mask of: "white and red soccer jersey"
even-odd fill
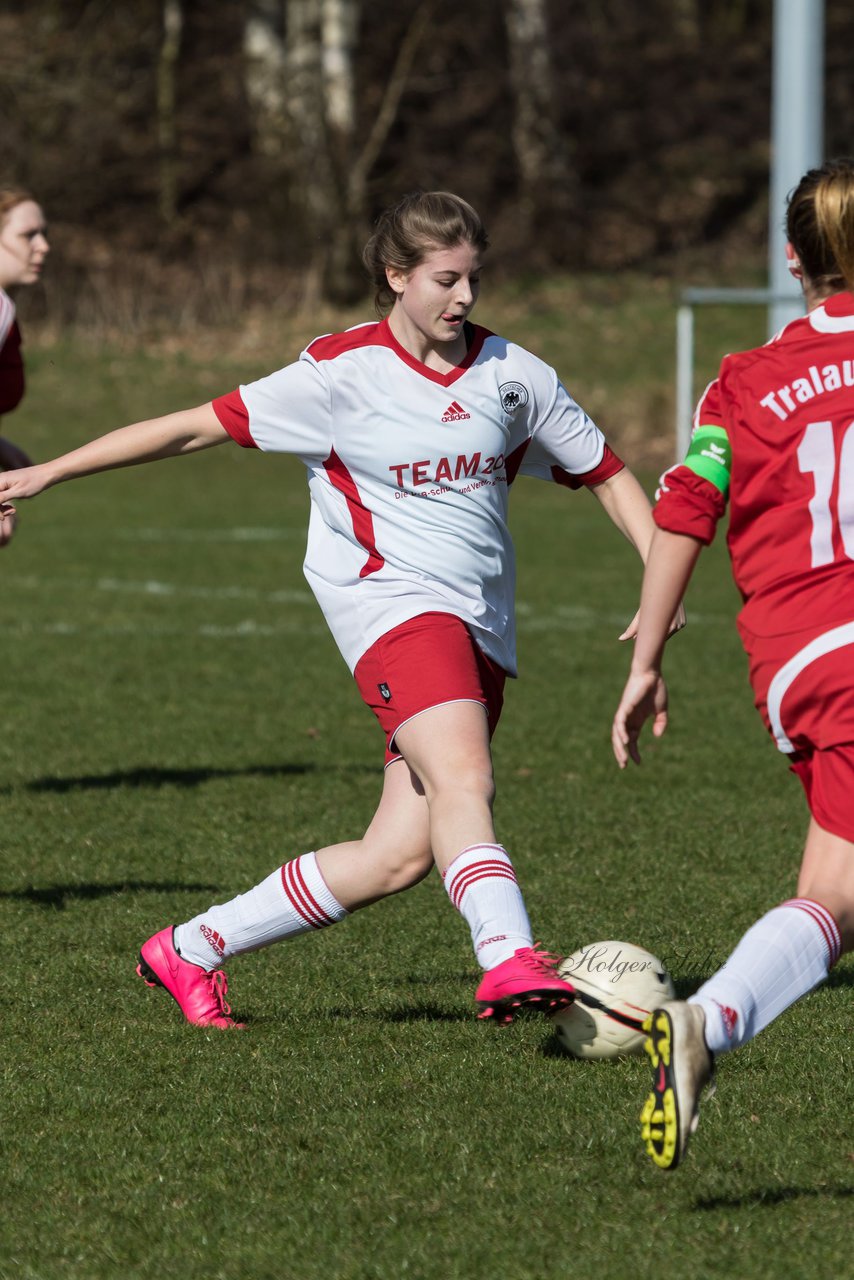
[[[0,416],[11,411],[18,405],[24,394],[24,371],[20,348],[21,338],[16,319],[15,305],[5,291],[0,288]]]
[[[729,496],[730,514],[728,544],[735,580],[745,603],[738,619],[743,638],[777,636],[854,619],[854,296],[842,292],[790,324],[762,348],[724,357],[718,378],[709,386],[698,406],[691,446],[685,462],[664,475],[653,518],[663,528],[710,542]]]
[[[601,482],[623,466],[549,367],[523,349],[477,326],[469,326],[469,349],[464,364],[445,375],[427,368],[399,345],[385,320],[314,340],[294,364],[212,402],[222,424],[240,445],[296,454],[307,468],[311,505],[305,573],[350,670],[379,637],[410,618],[429,611],[447,612],[464,619],[485,653],[512,675],[516,672],[514,608],[514,555],[507,524],[508,487],[519,472],[575,486]]]

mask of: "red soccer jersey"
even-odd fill
[[[759,636],[779,635],[854,618],[854,296],[848,292],[835,295],[804,317],[794,320],[762,348],[724,357],[718,378],[711,383],[698,404],[691,446],[684,462],[664,475],[654,515],[659,527],[710,542],[729,496],[730,520],[727,540],[735,580],[745,602],[739,618],[741,628]]]
[[[11,325],[7,338],[0,349],[0,416],[10,412],[18,405],[23,396],[25,383],[23,362],[20,349],[21,343],[20,332],[16,322]]]

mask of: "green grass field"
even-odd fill
[[[382,744],[300,575],[308,503],[299,464],[227,449],[68,485],[25,508],[17,542],[4,553],[0,920],[3,943],[3,1211],[0,1226],[2,1280],[402,1280],[562,1280],[566,1277],[835,1280],[850,1273],[854,1161],[850,958],[823,989],[719,1067],[718,1095],[706,1105],[687,1163],[671,1176],[657,1172],[640,1150],[637,1116],[647,1083],[644,1060],[579,1064],[558,1052],[545,1022],[526,1019],[505,1032],[473,1020],[474,969],[466,930],[435,878],[326,932],[247,957],[229,967],[231,1003],[250,1029],[232,1036],[187,1027],[166,994],[147,990],[134,974],[138,946],[151,932],[251,885],[290,856],[362,831],[379,793]],[[689,603],[690,624],[669,652],[673,726],[638,769],[621,775],[611,759],[608,730],[629,657],[615,639],[636,606],[639,566],[591,497],[521,480],[515,492],[522,678],[511,686],[495,747],[498,831],[512,853],[539,939],[563,952],[602,937],[640,942],[662,956],[686,995],[719,963],[752,919],[793,890],[807,808],[754,713],[733,620],[736,604],[722,542],[704,556]],[[31,394],[6,429],[42,457],[119,423],[203,400],[272,364],[263,353],[145,355],[67,343],[31,350]],[[653,324],[662,381],[638,394],[666,406],[671,347]],[[510,335],[556,344],[549,309]],[[584,386],[609,385],[608,355],[595,367],[591,319]]]

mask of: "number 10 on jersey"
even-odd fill
[[[837,468],[836,453],[832,421],[810,422],[805,431],[797,452],[799,467],[802,473],[813,473],[815,482],[815,493],[808,506],[812,521],[811,540],[812,567],[816,568],[831,563],[834,559],[833,535],[834,517],[831,502]],[[839,481],[836,505],[836,515],[845,553],[849,559],[854,559],[854,423],[850,423],[844,433],[839,454]]]

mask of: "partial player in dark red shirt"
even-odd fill
[[[18,286],[31,284],[38,280],[45,257],[49,250],[43,213],[37,203],[23,190],[0,190],[0,419],[17,407],[23,397],[25,386],[24,367],[21,352],[21,336],[14,303],[7,290]],[[0,470],[12,470],[30,465],[30,460],[24,451],[0,434]],[[0,546],[6,545],[14,532],[15,515],[0,513]]]
[[[807,311],[761,348],[727,357],[699,403],[688,457],[663,477],[654,516],[657,527],[645,573],[639,628],[630,675],[614,720],[612,742],[619,765],[638,759],[638,735],[648,717],[657,736],[666,728],[667,692],[660,672],[670,600],[680,600],[699,556],[729,504],[728,550],[743,603],[737,623],[747,653],[756,704],[772,736],[805,787],[811,816],[795,897],[767,913],[744,936],[724,966],[687,1003],[675,1002],[654,1013],[648,1045],[655,1077],[641,1120],[647,1151],[660,1168],[676,1167],[696,1124],[699,1095],[711,1076],[713,1055],[739,1047],[825,978],[842,953],[854,947],[854,160],[839,160],[807,173],[790,199],[787,216],[789,270],[802,282]]]

